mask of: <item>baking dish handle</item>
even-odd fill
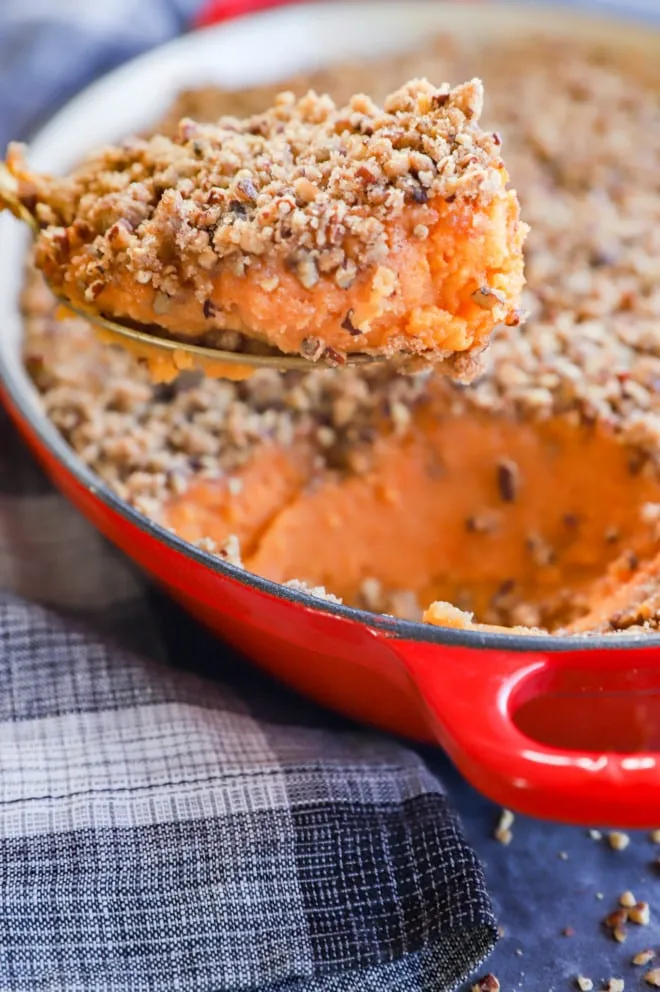
[[[430,717],[435,736],[468,780],[485,795],[505,807],[534,816],[587,826],[601,825],[648,828],[660,826],[660,647],[549,652],[479,649],[387,638],[387,643],[403,663]]]
[[[204,27],[247,14],[288,3],[299,2],[299,0],[209,0],[202,6],[195,19],[194,26],[198,28]]]

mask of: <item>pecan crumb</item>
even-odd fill
[[[257,201],[258,193],[253,181],[249,177],[241,180],[236,184],[238,190],[247,201]]]
[[[494,838],[500,843],[507,847],[511,843],[513,836],[511,829],[515,818],[513,813],[509,809],[504,809],[501,813],[499,820],[494,833]]]
[[[318,361],[323,355],[325,351],[325,344],[320,338],[314,337],[309,337],[302,340],[301,351],[304,357],[312,361]]]
[[[580,975],[576,977],[576,982],[578,989],[582,992],[592,992],[593,988],[593,981],[589,978],[585,976]]]
[[[346,364],[346,356],[337,351],[333,348],[328,346],[324,349],[323,357],[327,364],[332,368],[337,368]]]
[[[630,842],[630,837],[626,833],[619,831],[613,831],[608,834],[608,841],[609,845],[613,850],[622,851],[626,849]]]
[[[556,558],[556,553],[550,544],[542,537],[538,534],[530,534],[527,539],[526,543],[535,564],[540,568],[547,567],[555,563]]]
[[[603,922],[607,928],[613,929],[626,923],[628,918],[628,911],[624,909],[617,909],[606,916]]]
[[[644,975],[644,979],[646,983],[653,987],[660,988],[660,968],[654,968],[649,971]]]
[[[519,473],[518,466],[510,459],[503,459],[498,462],[497,469],[497,483],[500,496],[503,501],[511,503],[516,501],[519,488]]]
[[[504,304],[506,300],[504,294],[497,290],[491,288],[486,285],[481,287],[473,293],[471,297],[474,303],[478,305],[481,309],[492,310],[498,304]]]
[[[632,958],[631,963],[636,966],[643,966],[651,962],[655,957],[655,952],[651,949],[646,949],[639,952]]]
[[[645,926],[649,924],[650,920],[650,908],[648,902],[639,902],[628,911],[628,918],[633,924]]]
[[[528,315],[527,311],[520,308],[514,308],[507,316],[504,321],[506,327],[518,327],[526,321]]]
[[[342,599],[327,591],[324,586],[313,586],[301,580],[294,579],[283,583],[286,587],[298,592],[305,593],[319,599],[332,603],[342,605]]]
[[[352,319],[354,311],[351,307],[348,311],[341,325],[341,327],[349,332],[353,336],[358,336],[363,332],[353,324]]]
[[[648,502],[641,507],[640,513],[640,517],[645,524],[653,525],[660,523],[660,504]]]
[[[500,983],[496,976],[490,973],[477,981],[471,988],[471,992],[499,992],[500,988],[501,988]]]
[[[467,518],[465,522],[465,528],[470,533],[492,533],[498,529],[498,520],[495,514],[485,512]]]
[[[202,538],[195,543],[198,548],[224,560],[229,564],[239,568],[243,568],[239,538],[235,535],[230,535],[225,541],[219,544],[210,538]]]

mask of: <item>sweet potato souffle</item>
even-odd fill
[[[303,100],[310,89],[343,105],[357,92],[382,103],[411,79],[428,78],[434,85],[481,77],[487,96],[480,123],[492,137],[487,154],[500,147],[530,230],[524,247],[527,286],[517,307],[523,270],[505,263],[489,298],[460,302],[478,344],[492,334],[481,375],[442,375],[433,365],[403,376],[393,365],[258,373],[237,383],[186,372],[159,384],[135,355],[102,345],[84,319],[58,319],[52,295],[31,260],[24,294],[25,360],[50,418],[82,460],[128,503],[191,543],[261,576],[375,612],[457,627],[517,628],[561,634],[657,630],[660,613],[660,321],[660,70],[643,61],[561,40],[535,39],[467,48],[444,36],[417,51],[376,63],[338,66],[262,89],[234,92],[207,89],[183,93],[154,131],[165,138],[179,134],[182,119],[193,121],[202,141],[205,127],[226,114],[245,119],[275,105],[284,90]],[[284,308],[268,329],[269,339],[296,349],[323,335]],[[433,230],[421,201],[413,226],[418,254],[432,258]],[[370,331],[380,343],[403,327],[380,313]],[[363,318],[358,300],[340,343],[348,350]],[[318,275],[301,255],[301,268],[290,276],[315,288]],[[517,206],[502,194],[503,226],[517,224]],[[223,301],[213,298],[193,330],[198,332]],[[239,347],[241,319],[226,334],[226,347]],[[448,353],[461,325],[441,328]],[[468,110],[481,94],[460,90]],[[342,279],[349,262],[342,256],[333,271]]]

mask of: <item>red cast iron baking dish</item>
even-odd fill
[[[324,602],[246,573],[181,541],[125,504],[81,463],[48,420],[21,362],[19,297],[27,239],[12,217],[0,216],[0,381],[3,400],[25,440],[58,487],[92,523],[206,625],[280,679],[326,705],[362,721],[412,738],[439,742],[474,786],[499,803],[533,815],[586,825],[657,826],[660,822],[660,636],[575,638],[530,637],[449,630],[387,618]],[[324,61],[410,46],[443,27],[475,33],[547,29],[602,35],[617,43],[660,50],[660,36],[648,27],[573,11],[561,3],[542,8],[528,3],[436,4],[407,0],[403,3],[341,3],[288,6],[196,32],[134,62],[91,87],[51,122],[31,145],[33,167],[58,171],[74,163],[87,149],[153,122],[181,87],[209,82],[236,86],[281,77]]]

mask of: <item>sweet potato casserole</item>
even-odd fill
[[[82,459],[126,501],[189,541],[276,582],[300,584],[368,610],[459,626],[476,623],[567,633],[657,629],[660,616],[657,551],[660,528],[660,108],[657,68],[564,40],[534,39],[465,49],[444,36],[421,50],[376,64],[340,66],[264,89],[232,93],[210,89],[183,93],[157,131],[174,136],[185,117],[203,141],[206,125],[221,115],[259,115],[284,88],[301,98],[311,88],[341,103],[362,90],[379,102],[411,78],[427,77],[434,85],[480,76],[487,96],[481,124],[497,137],[530,230],[525,248],[527,323],[505,314],[487,354],[485,374],[468,386],[427,370],[404,377],[391,368],[313,370],[308,373],[258,373],[241,383],[183,374],[175,382],[155,384],[133,355],[103,347],[81,319],[57,322],[51,296],[32,267],[25,290],[25,359],[49,416]],[[292,278],[315,280],[304,259]],[[419,219],[419,244],[425,244],[428,225]]]

